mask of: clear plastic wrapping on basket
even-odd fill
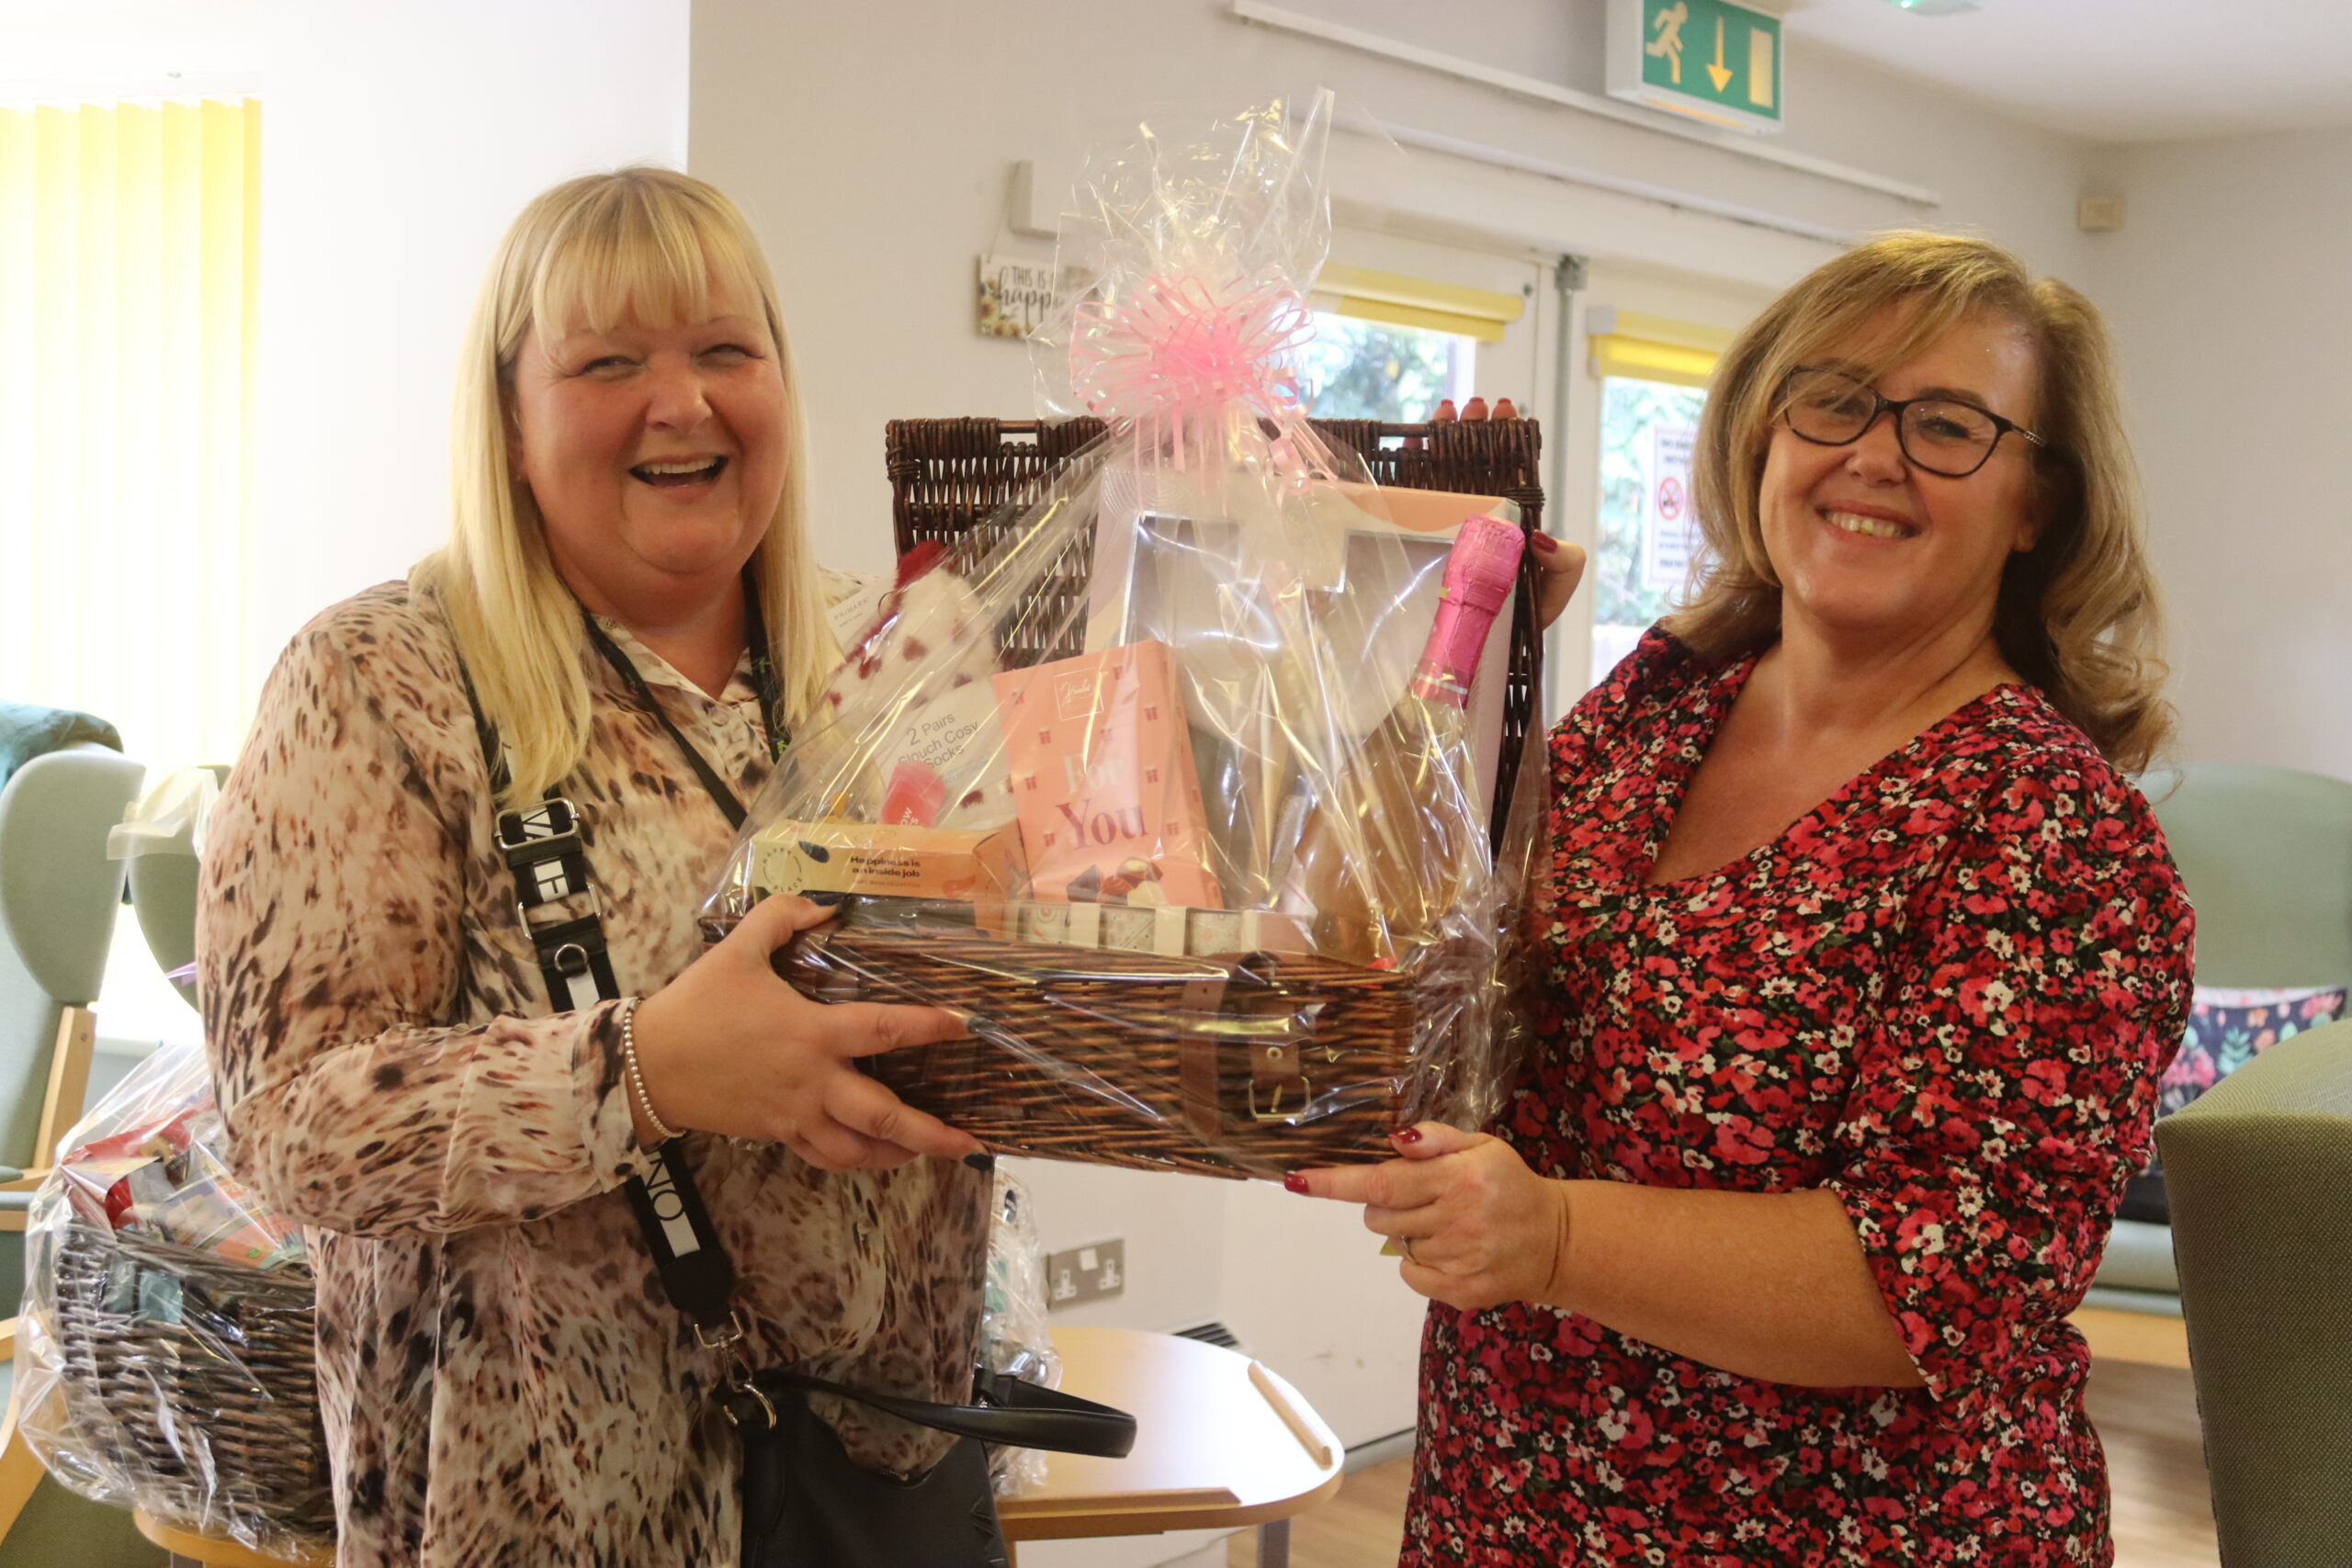
[[[1047,1388],[1058,1388],[1062,1365],[1049,1336],[1045,1258],[1031,1195],[1026,1186],[1001,1166],[994,1172],[989,1252],[984,1282],[978,1359],[987,1371]],[[989,1455],[993,1492],[1001,1497],[1044,1484],[1047,1461],[1042,1450],[991,1446]]]
[[[1098,415],[1108,429],[1012,505],[946,544],[916,549],[758,801],[704,919],[716,935],[761,897],[791,893],[838,905],[839,917],[778,954],[778,969],[812,997],[926,1002],[970,1014],[969,1039],[867,1058],[866,1070],[998,1152],[1243,1177],[1386,1156],[1388,1129],[1421,1118],[1483,1123],[1511,1063],[1500,1026],[1520,859],[1495,847],[1525,840],[1534,794],[1510,790],[1510,833],[1498,832],[1497,777],[1533,783],[1541,769],[1501,767],[1500,655],[1520,601],[1521,528],[1508,502],[1373,486],[1362,459],[1311,429],[1291,367],[1313,323],[1306,300],[1329,238],[1321,172],[1329,96],[1299,118],[1275,104],[1194,131],[1157,126],[1089,161],[1062,233],[1061,268],[1087,281],[1032,344],[1046,416]]]
[[[272,1213],[229,1172],[202,1049],[166,1044],[145,1060],[76,1125],[33,1200],[28,1224],[27,1294],[18,1327],[16,1373],[19,1429],[49,1472],[71,1490],[266,1552],[304,1554],[333,1536],[332,1501],[317,1411],[313,1354],[314,1292],[300,1228]]]

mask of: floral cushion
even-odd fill
[[[2187,1032],[2179,1051],[2160,1082],[2158,1116],[2169,1115],[2188,1105],[2233,1070],[2278,1042],[2346,1016],[2347,987],[2279,989],[2196,988]],[[2146,1170],[2131,1179],[2119,1214],[2121,1218],[2169,1223],[2161,1163],[2153,1157]]]

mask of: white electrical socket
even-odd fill
[[[1123,1293],[1125,1281],[1124,1238],[1120,1238],[1048,1255],[1045,1261],[1048,1310],[1060,1310]]]

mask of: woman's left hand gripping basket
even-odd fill
[[[271,1213],[227,1170],[224,1135],[200,1048],[162,1047],[93,1110],[66,1139],[63,1157],[35,1196],[28,1223],[27,1295],[17,1339],[20,1427],[36,1454],[62,1485],[95,1499],[141,1509],[165,1522],[277,1554],[304,1555],[334,1538],[333,1509],[314,1383],[314,1287],[299,1227]]]

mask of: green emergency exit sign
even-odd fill
[[[1614,96],[1749,130],[1777,130],[1782,126],[1781,25],[1778,16],[1730,0],[1611,0],[1607,44],[1609,92]]]

